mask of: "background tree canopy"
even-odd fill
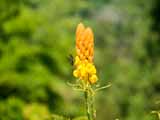
[[[97,114],[97,120],[114,120],[117,118],[121,120],[154,120],[158,119],[156,115],[150,114],[152,110],[160,110],[160,105],[155,103],[160,100],[160,13],[160,4],[159,0],[99,0],[0,0],[0,120],[44,120],[48,119],[52,116],[57,117],[57,120],[61,120],[63,116],[72,118],[76,120],[81,120],[80,116],[85,116],[84,106],[82,98],[83,94],[72,89],[67,83],[76,81],[72,74],[73,67],[68,62],[67,57],[75,52],[75,29],[77,24],[81,22],[88,26],[92,26],[95,36],[95,63],[98,69],[99,84],[105,85],[112,82],[112,87],[99,93],[96,100]]]

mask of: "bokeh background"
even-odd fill
[[[98,83],[102,86],[111,83],[111,87],[100,92],[96,96],[97,120],[157,120],[158,116],[151,114],[151,110],[160,110],[160,105],[156,102],[160,100],[160,0],[0,0],[0,120],[50,120],[54,116],[58,120],[63,119],[59,116],[63,116],[75,119],[80,120],[79,116],[85,116],[84,101],[82,92],[74,91],[66,82],[74,83],[75,79],[72,75],[73,68],[69,63],[67,57],[71,54],[75,55],[75,30],[78,23],[82,22],[87,26],[92,27],[95,37],[95,55],[94,60],[97,68],[99,79]]]

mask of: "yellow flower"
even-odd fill
[[[97,79],[98,79],[96,75],[92,75],[90,79],[91,84],[92,84],[96,83]]]
[[[79,74],[78,70],[74,70],[73,73],[74,76],[77,77],[79,76]]]
[[[81,23],[77,26],[76,35],[76,50],[77,54],[75,58],[74,67],[75,65],[75,70],[73,71],[73,75],[77,78],[84,80],[89,83],[92,84],[96,83],[96,82],[98,79],[96,73],[96,69],[93,63],[94,46],[94,38],[92,30],[88,26],[86,29],[82,23]]]
[[[76,56],[75,59],[74,65],[77,66],[81,63],[81,62],[78,56]]]

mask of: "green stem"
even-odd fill
[[[160,112],[158,112],[158,116],[159,120],[160,120]]]
[[[95,120],[95,116],[94,103],[94,97],[91,92],[87,89],[85,92],[85,98],[86,108],[88,120]]]

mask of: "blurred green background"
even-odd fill
[[[151,110],[160,110],[160,105],[155,103],[160,100],[160,0],[0,0],[0,120],[49,120],[51,116],[56,120],[63,119],[58,115],[79,120],[85,120],[76,117],[85,116],[85,112],[83,96],[81,92],[74,91],[71,87],[67,85],[67,82],[73,82],[74,84],[75,79],[72,75],[73,68],[69,63],[67,59],[68,56],[75,53],[75,30],[78,23],[82,22],[87,26],[92,27],[95,35],[95,56],[94,58],[98,73],[99,79],[98,84],[103,85],[111,83],[111,87],[98,93],[96,97],[97,120],[154,120],[158,119],[156,115],[152,115]]]

